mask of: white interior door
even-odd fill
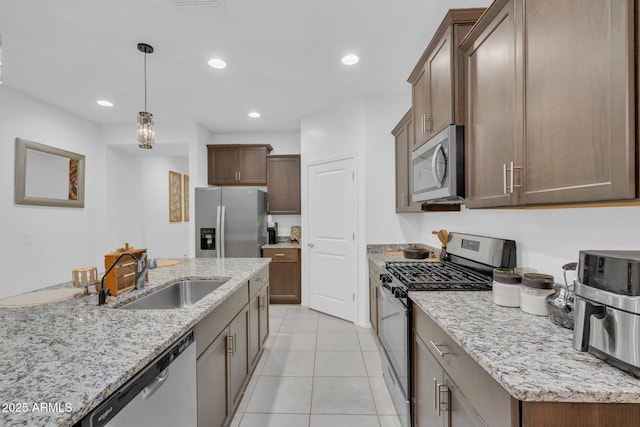
[[[308,166],[308,189],[307,256],[309,292],[309,306],[316,310],[351,321],[355,321],[356,315],[355,295],[357,280],[357,268],[355,235],[357,218],[357,197],[355,184],[354,159],[351,158]]]

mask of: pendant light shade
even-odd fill
[[[147,111],[147,94],[146,71],[146,64],[147,54],[151,54],[154,50],[152,46],[144,43],[138,43],[137,47],[139,51],[144,52],[144,92],[145,94],[144,111],[138,113],[137,120],[138,127],[137,136],[138,143],[140,148],[149,149],[153,148],[154,144],[154,136],[155,136],[153,115]]]
[[[138,129],[137,132],[137,137],[138,143],[140,148],[150,149],[153,148],[154,142],[154,122],[153,115],[148,112],[139,112],[137,118]]]

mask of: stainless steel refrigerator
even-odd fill
[[[222,258],[229,257],[261,257],[261,246],[267,242],[267,193],[256,188],[240,187],[205,187],[195,189],[195,222],[196,244],[196,257]]]

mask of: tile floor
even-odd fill
[[[230,427],[400,427],[399,422],[382,376],[380,348],[372,330],[358,327],[353,324],[295,305],[270,305],[270,332],[263,355],[251,378],[232,423]]]

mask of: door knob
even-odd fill
[[[313,248],[315,245],[312,243],[308,243],[308,247]]]

